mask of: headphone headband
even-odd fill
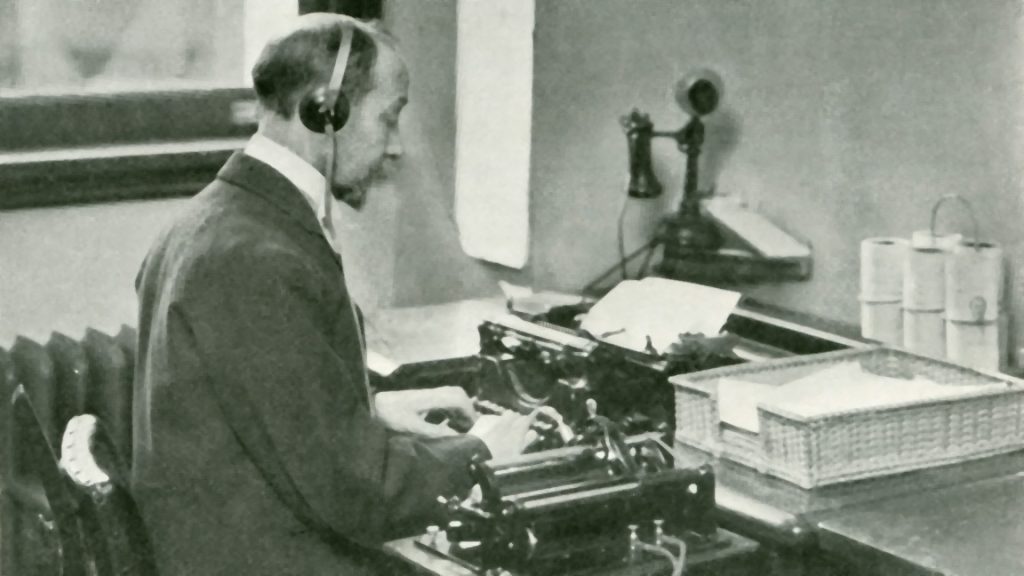
[[[324,105],[324,111],[333,114],[339,96],[341,92],[341,88],[350,55],[354,33],[353,27],[347,23],[343,23],[341,41],[326,94]]]

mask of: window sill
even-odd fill
[[[246,138],[121,145],[0,153],[0,210],[48,207],[131,200],[146,200],[194,195],[209,183],[232,153],[245,147]]]

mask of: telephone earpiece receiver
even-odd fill
[[[341,89],[343,79],[351,51],[354,30],[350,25],[342,26],[341,37],[331,77],[327,86],[320,86],[312,90],[303,97],[299,104],[298,111],[301,121],[306,128],[315,133],[325,133],[328,125],[332,126],[332,131],[336,132],[343,128],[350,115],[350,102]]]
[[[708,115],[716,109],[723,96],[723,83],[721,77],[713,71],[708,69],[700,69],[692,72],[683,77],[675,86],[675,98],[678,104],[688,115],[697,117]]]

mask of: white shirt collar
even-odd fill
[[[280,173],[301,191],[315,212],[318,221],[323,228],[330,206],[325,194],[326,179],[322,174],[306,161],[287,148],[258,133],[252,136],[244,150],[245,154],[268,165]]]

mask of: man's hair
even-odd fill
[[[264,48],[252,70],[252,76],[256,94],[263,107],[289,119],[300,99],[308,92],[318,86],[326,86],[329,82],[341,42],[343,30],[351,30],[353,34],[350,54],[342,83],[342,90],[351,103],[356,103],[375,86],[374,70],[380,42],[391,45],[390,37],[375,24],[359,22],[335,15],[311,14],[300,18],[300,26],[286,35],[272,41]]]

